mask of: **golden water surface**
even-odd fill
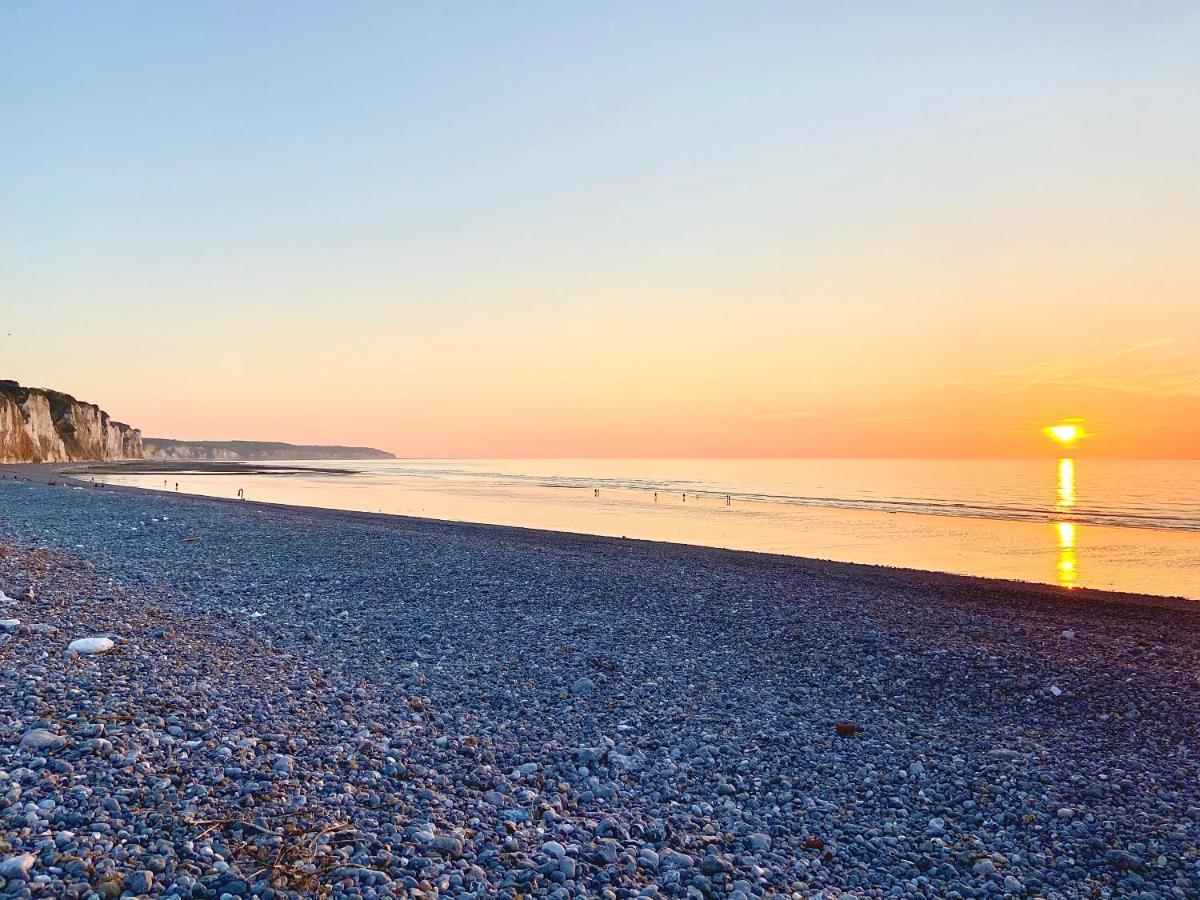
[[[1086,498],[1076,483],[1081,464],[1066,457],[1057,461],[975,464],[962,461],[650,460],[503,460],[310,463],[315,467],[346,466],[359,469],[357,475],[181,474],[97,476],[96,480],[206,495],[305,506],[366,511],[693,544],[1057,584],[1070,589],[1082,586],[1200,598],[1200,531],[1095,524],[1099,522],[1152,522],[1164,510],[1181,522],[1194,515],[1193,507],[1148,495],[1147,483],[1176,496],[1191,486],[1196,466],[1159,468],[1144,482],[1130,476],[1148,470],[1085,462],[1098,491],[1118,499],[1104,505]],[[878,505],[914,511],[869,508]]]

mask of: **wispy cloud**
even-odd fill
[[[1175,337],[1161,337],[1145,340],[1111,354],[1108,359],[1112,361],[1162,347],[1177,345],[1178,341]]]
[[[879,413],[871,413],[853,417],[852,421],[857,424],[893,424],[914,421],[919,418],[916,414],[888,413],[881,412]]]
[[[823,412],[810,410],[770,410],[750,413],[747,417],[750,422],[765,423],[775,423],[820,421],[827,424],[846,425],[861,425],[892,424],[916,420],[918,416],[914,414],[880,411],[876,412],[856,413],[844,410]]]
[[[995,371],[947,386],[976,388],[999,394],[1017,393],[1045,387],[1098,392],[1117,392],[1158,396],[1200,396],[1200,365],[1194,357],[1178,346],[1177,338],[1162,337],[1139,342],[1094,360],[1064,360],[1041,362],[1011,369]]]
[[[771,411],[760,411],[750,413],[747,417],[749,421],[762,423],[777,422],[794,422],[815,420],[823,417],[819,413],[809,410],[775,410]]]

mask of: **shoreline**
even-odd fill
[[[247,461],[118,460],[107,462],[91,462],[50,465],[70,467],[58,469],[60,475],[73,478],[90,474],[104,475],[119,474],[248,474],[318,474],[341,475],[357,474],[359,470],[343,468],[326,468],[291,465],[286,460],[276,461]]]
[[[1068,588],[1048,583],[963,574],[934,570],[835,560],[825,558],[717,547],[707,545],[599,535],[587,533],[396,514],[217,497],[195,494],[182,494],[168,490],[84,481],[68,471],[77,464],[42,463],[38,464],[0,464],[0,474],[12,474],[35,481],[57,479],[85,488],[168,497],[187,497],[201,503],[240,506],[247,503],[285,515],[297,510],[323,516],[344,517],[348,521],[392,520],[453,528],[493,530],[523,535],[531,540],[551,542],[559,539],[604,545],[643,545],[649,548],[714,555],[719,559],[730,553],[736,558],[773,564],[827,567],[829,571],[843,570],[849,574],[872,574],[924,582],[930,585],[969,588],[973,585],[993,590],[1003,590],[1068,604],[1082,602],[1145,605],[1188,611],[1200,611],[1200,601],[1181,596],[1078,587]]]
[[[1191,832],[1200,820],[1200,622],[1194,602],[1012,585],[981,579],[696,547],[65,483],[45,466],[0,481],[0,586],[10,597],[0,615],[21,620],[0,639],[0,768],[20,785],[21,801],[0,810],[0,864],[45,896],[194,896],[247,895],[365,897],[404,894],[523,897],[633,896],[650,886],[662,897],[814,896],[823,892],[1074,896],[1087,891],[1186,896],[1200,891],[1200,854]],[[112,653],[78,658],[64,653],[68,641],[93,635],[114,640]],[[108,835],[131,834],[115,853]]]

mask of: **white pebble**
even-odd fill
[[[73,641],[68,645],[68,650],[84,655],[104,654],[114,648],[114,643],[111,639],[102,637],[93,637],[78,639]]]

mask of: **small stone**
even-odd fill
[[[594,683],[588,677],[580,677],[572,686],[571,693],[576,696],[584,696],[590,694],[594,691],[595,687]]]
[[[701,872],[706,875],[710,876],[719,874],[723,872],[725,868],[724,863],[716,856],[711,854],[704,857],[700,865]]]
[[[13,632],[20,628],[21,623],[21,619],[11,618],[6,619],[0,619],[0,630],[7,632]]]
[[[1137,855],[1125,850],[1117,849],[1107,851],[1106,858],[1111,865],[1118,869],[1127,870],[1133,870],[1142,868],[1144,864],[1142,859]]]
[[[430,845],[433,849],[440,853],[456,858],[461,857],[463,850],[463,843],[461,839],[452,835],[445,835],[434,838]]]
[[[764,833],[751,833],[746,840],[747,845],[752,851],[759,852],[769,850],[772,844],[772,840],[770,836]]]
[[[616,841],[610,838],[606,838],[599,841],[596,848],[594,860],[599,864],[610,865],[616,862],[620,851],[620,847]],[[688,857],[690,865],[690,857]]]
[[[552,840],[544,842],[541,846],[541,850],[551,856],[557,859],[563,858],[566,853],[565,849],[561,843]]]
[[[977,861],[974,865],[972,871],[977,875],[986,877],[996,873],[996,868],[994,863],[990,859],[984,858]]]
[[[7,858],[0,864],[0,877],[10,881],[19,880],[26,881],[37,857],[32,854],[27,853]]]
[[[1018,879],[1011,875],[1007,875],[1004,880],[1004,887],[1007,892],[1012,893],[1023,893],[1025,889],[1023,883]]]
[[[126,891],[131,891],[135,894],[140,895],[148,893],[151,889],[153,882],[153,872],[146,870],[141,870],[134,873],[124,879],[124,887]]]
[[[1072,630],[1067,630],[1062,632],[1062,638],[1069,640],[1073,640],[1075,637],[1075,632]]]
[[[114,643],[111,639],[103,637],[93,637],[74,640],[68,646],[69,651],[83,655],[96,655],[106,653],[113,649]]]
[[[106,900],[117,900],[124,891],[123,880],[119,875],[115,875],[97,885],[96,891],[100,896]]]
[[[1052,695],[1056,697],[1060,696],[1063,692],[1062,689],[1055,685],[1051,685],[1049,690]]]
[[[836,734],[840,737],[852,737],[859,732],[858,727],[852,723],[846,722],[838,722],[835,727]]]
[[[19,746],[37,751],[48,751],[57,749],[64,746],[68,743],[68,738],[43,728],[35,728],[28,731],[22,736]]]
[[[684,869],[691,868],[694,864],[694,859],[689,855],[669,848],[662,851],[659,855],[660,864],[664,866],[671,866]]]

